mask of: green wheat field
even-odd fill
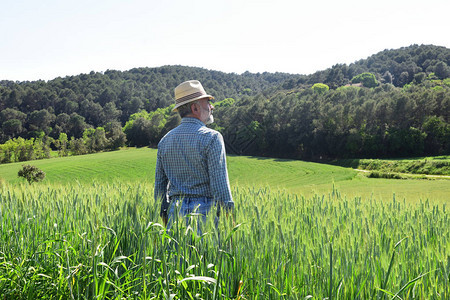
[[[192,214],[188,220],[177,220],[170,231],[165,230],[159,217],[159,204],[153,201],[154,166],[156,161],[156,149],[140,148],[80,156],[34,161],[30,163],[46,172],[46,180],[30,185],[16,176],[23,163],[0,165],[0,299],[450,299],[450,220],[449,216],[450,180],[437,179],[433,180],[413,179],[406,180],[372,179],[349,168],[290,160],[228,156],[228,167],[236,209],[234,216],[220,216],[219,227],[214,226],[214,214],[210,215],[201,236],[196,235],[196,215]]]

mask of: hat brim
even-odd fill
[[[213,99],[214,99],[214,97],[210,95],[203,95],[196,98],[190,99],[186,101],[176,104],[174,108],[172,110],[173,112],[177,111],[177,110],[179,107],[192,102],[195,101],[206,98]]]

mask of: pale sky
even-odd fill
[[[308,74],[328,68],[338,63],[349,64],[377,53],[385,49],[395,49],[413,44],[431,44],[450,48],[450,0],[381,0],[373,1],[349,0],[333,1],[271,0],[190,0],[38,0],[0,0],[0,80],[46,80],[94,71],[101,72],[108,70],[127,70],[139,67],[157,67],[165,65],[179,65],[200,67],[229,73],[258,72],[284,72],[298,74]]]

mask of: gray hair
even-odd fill
[[[177,112],[178,112],[181,118],[185,117],[193,112],[191,110],[191,105],[195,103],[197,103],[197,101],[193,101],[183,105],[177,108]]]

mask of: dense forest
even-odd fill
[[[124,146],[155,146],[163,135],[178,124],[179,118],[171,109],[174,87],[185,80],[199,79],[209,94],[215,95],[215,121],[212,127],[222,132],[230,153],[316,160],[322,158],[397,157],[450,154],[450,49],[431,45],[414,45],[396,50],[387,50],[349,65],[343,64],[309,75],[278,73],[256,73],[232,74],[192,67],[170,66],[155,68],[138,68],[127,71],[110,70],[44,81],[22,82],[0,80],[0,161],[7,162],[46,157],[51,148],[59,150],[60,155],[79,154],[114,149]]]

